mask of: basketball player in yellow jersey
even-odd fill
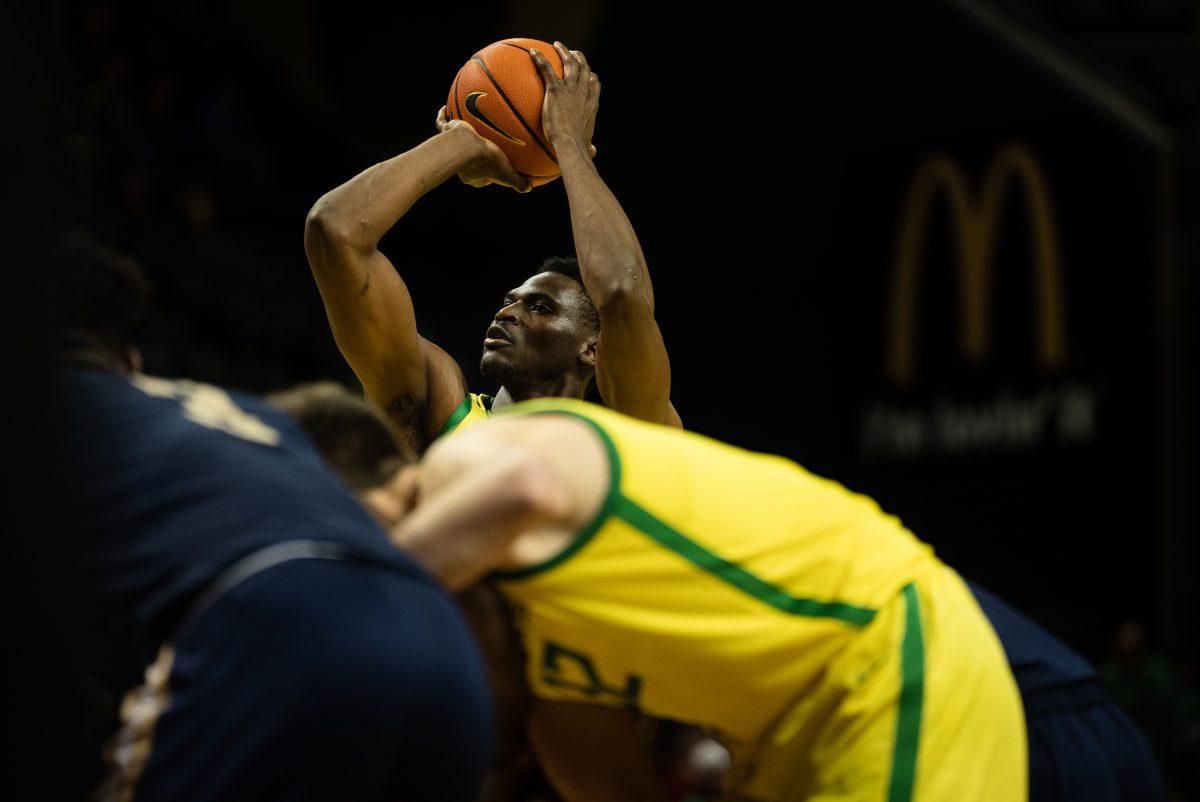
[[[501,385],[494,399],[469,392],[461,369],[447,353],[418,334],[414,305],[403,279],[378,247],[380,240],[421,197],[455,175],[474,187],[497,183],[523,191],[529,187],[501,151],[462,120],[447,120],[444,107],[438,118],[439,133],[417,147],[370,168],[320,198],[309,213],[305,230],[305,249],[337,343],[373,403],[386,412],[405,443],[420,453],[440,434],[475,423],[513,401],[546,396],[583,397],[594,379],[605,404],[646,421],[679,425],[670,401],[670,371],[666,348],[654,317],[654,296],[644,256],[630,221],[593,166],[591,141],[599,99],[599,82],[582,54],[555,43],[565,67],[560,80],[540,54],[533,54],[546,84],[542,126],[557,155],[569,204],[577,259],[548,260],[538,273],[507,294],[484,336],[481,372]]]
[[[512,406],[490,422],[438,443],[401,480],[415,505],[391,536],[454,591],[491,576],[512,603],[527,653],[527,679],[536,699],[530,731],[545,771],[570,801],[655,799],[657,793],[646,753],[639,750],[633,710],[700,726],[720,739],[733,753],[732,798],[752,800],[922,800],[1015,802],[1026,798],[1026,743],[1021,701],[1000,644],[966,586],[931,550],[871,502],[782,458],[748,452],[690,433],[636,421],[600,407],[567,399],[542,399]]]

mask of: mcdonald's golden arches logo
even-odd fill
[[[996,151],[983,176],[978,195],[974,195],[959,161],[943,152],[929,156],[916,169],[900,210],[889,293],[885,351],[885,371],[896,384],[909,384],[915,375],[916,323],[930,213],[938,192],[945,192],[957,259],[959,350],[966,359],[976,363],[990,351],[993,330],[991,302],[997,242],[1005,200],[1014,183],[1022,186],[1031,243],[1031,265],[1034,275],[1036,357],[1045,368],[1059,367],[1066,358],[1066,315],[1058,231],[1048,183],[1041,167],[1028,145],[1013,142]]]

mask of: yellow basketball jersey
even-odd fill
[[[529,655],[529,685],[539,697],[634,706],[652,716],[701,724],[733,742],[752,742],[817,682],[829,661],[925,566],[937,563],[930,550],[873,502],[782,458],[745,451],[689,432],[643,423],[591,404],[563,399],[541,399],[514,405],[497,414],[559,413],[585,420],[605,444],[611,460],[611,488],[600,512],[566,551],[541,565],[497,576],[499,588],[513,601]]]
[[[441,428],[438,434],[439,438],[451,433],[461,431],[486,420],[491,414],[491,407],[495,397],[481,394],[468,393],[462,402],[455,409]]]

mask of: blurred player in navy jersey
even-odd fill
[[[1000,640],[1022,697],[1028,741],[1030,802],[1072,802],[1079,799],[1100,802],[1157,802],[1165,798],[1160,770],[1143,735],[1109,695],[1092,667],[1059,640],[982,587],[967,582]]]
[[[98,631],[125,686],[119,726],[106,751],[108,774],[98,796],[113,800],[471,800],[477,795],[487,761],[491,729],[491,702],[476,648],[452,600],[415,564],[389,544],[375,521],[326,467],[308,440],[287,416],[255,399],[196,382],[167,380],[143,375],[131,336],[145,301],[145,283],[136,266],[83,238],[71,238],[52,264],[60,365],[57,381],[72,483],[68,494],[80,525],[75,546]]]

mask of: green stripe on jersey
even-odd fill
[[[502,579],[522,579],[541,573],[560,564],[583,548],[597,533],[610,516],[616,516],[646,535],[660,545],[674,552],[722,581],[783,612],[796,616],[834,618],[860,628],[869,624],[876,614],[874,610],[837,602],[826,602],[792,596],[782,589],[710,551],[662,521],[620,492],[621,473],[620,456],[613,439],[600,424],[585,415],[573,411],[549,409],[521,414],[556,414],[575,418],[589,425],[598,435],[604,444],[610,463],[610,486],[608,494],[598,513],[563,552],[542,563],[513,571],[496,571],[492,575]]]
[[[471,411],[473,404],[473,400],[472,396],[469,392],[464,399],[454,410],[438,432],[438,438],[454,430]]]
[[[616,515],[661,545],[675,552],[700,568],[753,597],[785,613],[807,617],[820,617],[837,619],[858,627],[865,626],[873,620],[876,611],[838,602],[825,602],[794,596],[736,564],[722,558],[671,527],[626,497],[622,497],[616,511]]]
[[[889,787],[888,802],[910,802],[913,795],[920,736],[924,685],[924,645],[918,593],[914,585],[910,583],[902,589],[906,604],[905,628],[901,648],[901,688],[898,705],[892,772]]]
[[[583,548],[598,532],[614,512],[622,498],[620,494],[621,470],[621,462],[615,445],[608,433],[593,420],[577,413],[557,410],[547,410],[524,414],[555,414],[568,416],[588,424],[601,440],[605,448],[609,462],[609,488],[602,505],[588,525],[579,531],[570,545],[557,555],[543,562],[520,569],[505,571],[496,571],[491,575],[503,579],[522,579],[541,573],[560,564]]]

